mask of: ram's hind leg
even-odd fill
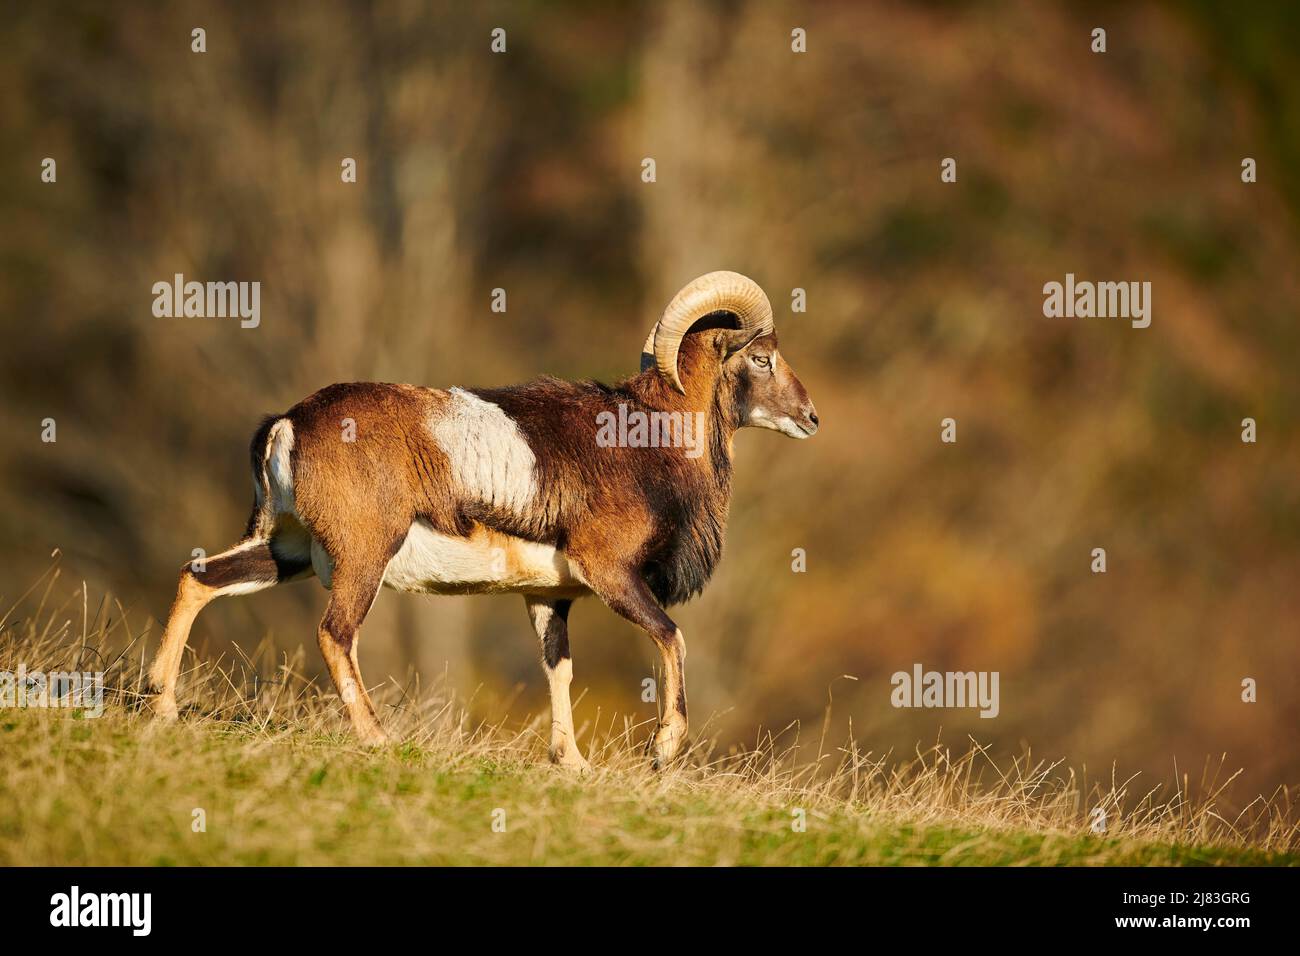
[[[169,615],[161,643],[149,671],[149,688],[155,695],[151,701],[152,710],[160,719],[171,720],[177,718],[176,688],[184,651],[192,625],[199,611],[215,598],[226,595],[253,593],[308,574],[311,570],[310,558],[303,552],[274,546],[272,540],[262,537],[253,537],[220,554],[191,562],[182,570],[176,596]]]
[[[340,563],[333,571],[330,600],[318,630],[318,642],[336,688],[346,707],[355,734],[365,745],[381,745],[389,739],[383,730],[361,676],[358,658],[359,629],[375,600],[386,569],[386,562],[376,562],[368,565]]]
[[[570,600],[550,600],[526,595],[526,605],[541,646],[543,668],[548,679],[552,713],[549,755],[552,762],[567,769],[587,772],[591,768],[577,746],[571,707],[570,690],[572,667],[567,630],[567,617],[571,604]]]

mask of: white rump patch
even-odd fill
[[[295,502],[291,461],[291,454],[295,440],[293,428],[289,419],[281,418],[275,422],[269,432],[264,466],[267,473],[271,490],[271,502],[275,513],[295,513]]]
[[[516,423],[498,406],[462,389],[449,389],[451,400],[446,409],[430,422],[431,433],[448,458],[454,479],[463,494],[507,513],[524,514],[532,507],[538,495],[535,456]]]

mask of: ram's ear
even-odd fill
[[[724,330],[719,340],[724,360],[745,348],[763,333],[763,328],[747,330],[743,329],[737,330]]]

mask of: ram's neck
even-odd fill
[[[740,424],[733,386],[726,378],[719,357],[713,349],[707,335],[688,335],[682,341],[677,360],[679,377],[685,392],[679,392],[653,368],[630,380],[644,403],[651,408],[680,412],[704,412],[711,434],[719,430],[725,451],[730,458],[731,439]]]
[[[635,395],[639,403],[649,410],[689,416],[693,435],[702,436],[707,443],[703,453],[692,459],[708,470],[725,491],[729,486],[734,434],[739,424],[733,393],[715,372],[712,376],[688,373],[681,376],[685,394],[676,391],[657,371],[652,369],[624,382],[624,387]],[[697,429],[696,422],[703,424]]]

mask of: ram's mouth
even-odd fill
[[[813,436],[819,428],[811,423],[806,424],[798,421],[791,417],[786,417],[782,423],[788,427],[782,427],[780,430],[785,434],[790,437],[802,440]]]

